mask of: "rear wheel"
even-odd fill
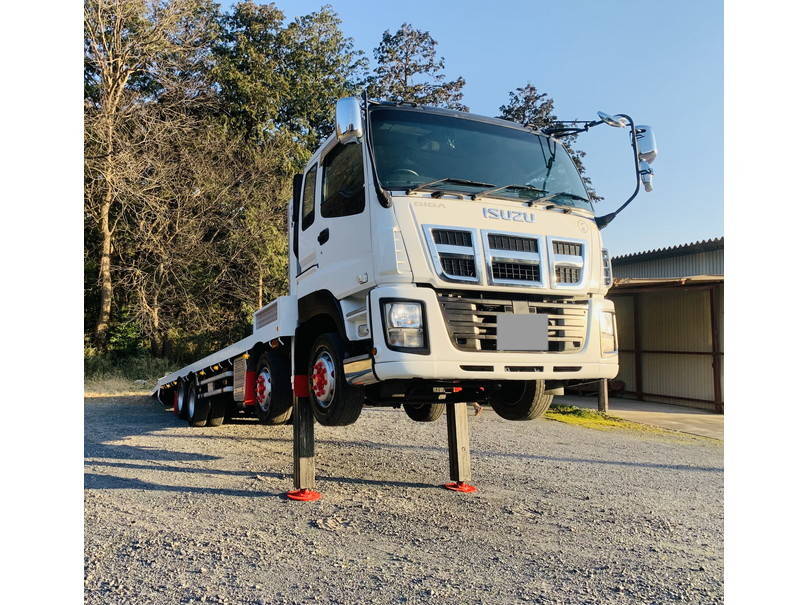
[[[545,384],[543,380],[535,381],[506,381],[499,391],[491,393],[490,399],[491,405],[498,415],[508,420],[531,420],[537,418],[546,412],[553,399],[553,395],[545,394]]]
[[[213,397],[210,403],[210,411],[207,423],[210,426],[220,426],[224,421],[228,404],[226,397],[222,395],[218,395]]]
[[[206,426],[210,410],[210,398],[201,398],[200,388],[196,385],[195,381],[191,381],[188,385],[187,394],[187,418],[190,426],[199,427]]]
[[[444,414],[445,410],[446,404],[442,403],[425,403],[420,405],[412,404],[404,404],[403,407],[405,412],[409,418],[417,422],[432,422],[437,420]]]
[[[188,382],[181,379],[177,387],[177,416],[182,419],[187,419],[187,408]]]
[[[280,354],[272,352],[268,352],[263,354],[259,360],[256,373],[256,399],[255,412],[261,423],[272,425],[285,424],[292,415],[292,402],[290,367],[288,358]]]
[[[344,376],[343,363],[345,356],[345,345],[337,333],[325,333],[317,338],[312,345],[308,368],[310,393],[309,398],[315,418],[320,424],[328,426],[345,426],[354,423],[358,418],[362,410],[364,399],[363,389],[348,384]]]

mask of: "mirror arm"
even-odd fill
[[[641,183],[641,173],[639,163],[636,133],[634,122],[632,118],[625,114],[617,114],[616,117],[623,117],[628,120],[630,127],[631,147],[632,145],[635,172],[636,176],[636,184],[633,194],[618,208],[614,211],[605,215],[599,217],[595,217],[595,223],[600,230],[606,227],[623,209],[629,205],[638,194]]]
[[[604,123],[602,120],[588,122],[582,121],[556,121],[553,125],[539,129],[542,133],[550,136],[561,137],[579,134],[584,132],[588,132],[589,129]],[[576,127],[574,126],[564,126],[567,125],[583,124],[583,126]]]
[[[370,165],[371,169],[374,187],[380,203],[383,207],[388,208],[391,206],[391,201],[386,190],[383,189],[380,185],[374,152],[372,134],[369,118],[369,98],[367,89],[365,88],[362,94],[363,107],[364,111],[365,129],[365,137]]]

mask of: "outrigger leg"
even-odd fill
[[[293,446],[294,468],[294,490],[285,494],[290,499],[300,501],[313,501],[321,499],[321,494],[314,490],[315,484],[315,464],[314,419],[312,410],[308,400],[309,378],[306,374],[296,374],[295,351],[296,337],[292,343],[293,403]]]
[[[446,412],[448,435],[449,469],[451,482],[442,485],[448,490],[468,493],[477,491],[477,487],[465,482],[471,480],[471,466],[467,409],[465,402],[446,405]]]

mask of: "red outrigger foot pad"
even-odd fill
[[[290,491],[285,494],[288,499],[299,501],[315,501],[321,499],[321,494],[315,490],[307,489],[302,489],[298,490]]]
[[[454,483],[449,483],[443,484],[443,487],[449,490],[454,491],[466,493],[472,493],[477,491],[477,488],[473,485],[462,482],[458,482]]]

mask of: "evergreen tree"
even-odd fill
[[[342,33],[339,18],[329,5],[318,11],[295,19],[286,25],[284,14],[274,4],[258,5],[251,0],[236,3],[231,13],[221,17],[222,37],[214,52],[215,62],[211,75],[219,89],[228,121],[253,141],[262,141],[286,130],[305,150],[312,151],[333,129],[333,106],[336,98],[358,93],[366,76],[366,61],[360,51],[353,50],[353,41]]]
[[[388,29],[384,32],[379,46],[373,50],[377,65],[370,80],[369,93],[374,97],[386,100],[407,102],[442,107],[464,111],[468,111],[468,107],[462,104],[464,80],[461,76],[454,80],[448,81],[443,71],[445,67],[444,57],[437,57],[437,42],[428,32],[416,29],[405,22],[394,35]]]

